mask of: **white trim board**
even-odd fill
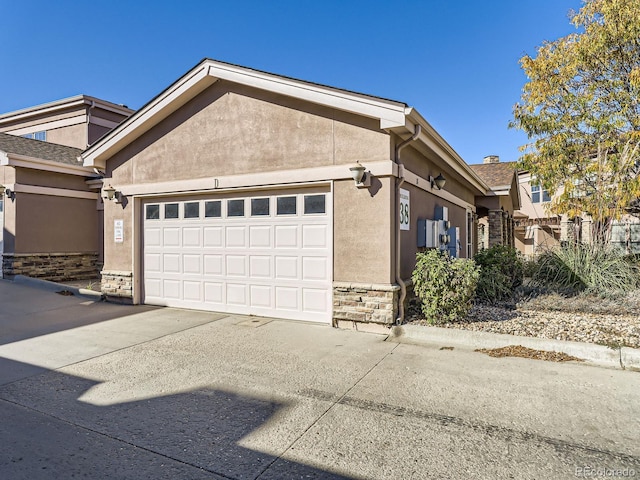
[[[345,179],[351,179],[350,165],[340,165],[291,170],[274,171],[261,173],[192,179],[143,184],[124,185],[120,187],[112,182],[112,186],[126,195],[142,195],[202,191],[220,190],[232,188],[249,187],[259,188],[272,185],[296,184]],[[397,165],[389,160],[363,164],[373,176],[397,176]],[[104,178],[105,183],[109,183],[113,180]]]
[[[82,166],[81,164],[73,165],[16,154],[8,154],[0,150],[0,165],[27,168],[59,173],[75,175],[86,177],[94,177],[96,176],[92,169]]]

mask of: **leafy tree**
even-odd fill
[[[544,189],[556,193],[549,209],[554,213],[566,213],[574,217],[586,212],[602,225],[620,217],[631,203],[640,196],[640,23],[640,0],[586,0],[579,12],[570,12],[571,23],[577,28],[576,32],[552,42],[545,42],[538,48],[536,58],[526,55],[519,61],[529,80],[524,86],[521,101],[514,106],[514,119],[510,125],[527,133],[531,143],[522,147],[521,168],[528,170]]]

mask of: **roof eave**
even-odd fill
[[[486,195],[490,188],[471,168],[450,145],[424,118],[415,108],[407,108],[406,111],[407,120],[406,124],[410,131],[413,132],[416,124],[420,125],[422,130],[418,139],[439,155],[443,159],[463,177],[475,190],[475,194]]]
[[[66,174],[77,175],[85,177],[96,176],[94,172],[90,169],[81,165],[75,165],[43,159],[25,155],[8,152],[0,150],[0,166],[8,166],[28,168]]]
[[[405,113],[406,107],[404,103],[387,100],[263,72],[212,60],[206,58],[134,114],[84,152],[81,157],[85,166],[105,168],[107,159],[154,126],[218,80],[222,80],[247,85],[267,91],[358,114],[379,120],[381,130],[406,125]]]

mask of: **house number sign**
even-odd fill
[[[114,220],[114,239],[115,243],[123,243],[124,239],[124,224],[123,220],[119,219],[121,220]]]
[[[399,212],[399,216],[400,230],[410,230],[410,193],[408,190],[400,189],[399,192],[400,201]]]

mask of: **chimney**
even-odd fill
[[[484,157],[483,162],[485,164],[490,164],[499,163],[500,161],[499,156],[497,155],[489,155]]]

